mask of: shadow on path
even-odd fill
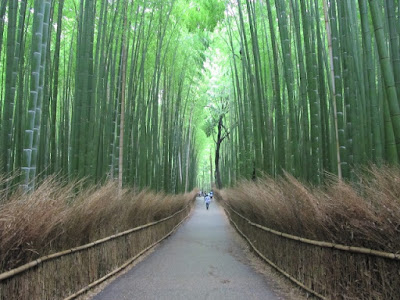
[[[162,243],[154,252],[128,272],[115,280],[92,299],[98,300],[133,299],[245,299],[279,299],[269,287],[265,279],[248,265],[248,260],[243,250],[237,242],[222,209],[215,202],[211,202],[210,209],[206,210],[203,198],[196,198],[196,204],[192,216],[169,238]]]

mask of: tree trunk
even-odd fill
[[[213,185],[213,170],[212,155],[210,150],[210,187],[214,186]]]
[[[222,188],[222,183],[221,178],[219,165],[220,155],[220,150],[221,144],[224,138],[222,136],[223,114],[219,118],[218,125],[218,129],[216,145],[215,160],[215,179],[218,190]]]

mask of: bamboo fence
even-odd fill
[[[365,248],[349,246],[307,239],[280,232],[257,224],[248,219],[226,204],[225,209],[230,220],[239,232],[248,242],[255,252],[269,264],[297,285],[318,298],[324,299],[400,299],[400,254],[383,252]]]
[[[170,235],[188,216],[191,210],[191,203],[186,207],[166,218],[119,233],[82,246],[45,256],[7,272],[0,274],[0,300],[24,299],[73,299],[122,270],[145,252]]]

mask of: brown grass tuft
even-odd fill
[[[357,246],[398,253],[400,249],[400,170],[396,168],[384,168],[370,167],[360,174],[357,184],[350,184],[343,182],[339,182],[333,178],[327,186],[317,188],[304,185],[289,174],[285,174],[283,178],[276,180],[266,177],[256,181],[243,181],[235,188],[218,191],[220,197],[238,211],[254,222],[279,231],[312,239],[327,241],[352,246]]]
[[[195,192],[183,195],[167,195],[146,190],[124,189],[119,197],[117,183],[110,182],[100,187],[93,186],[83,189],[78,188],[83,184],[78,182],[66,185],[58,181],[53,176],[46,180],[33,192],[28,195],[18,191],[6,199],[0,199],[0,230],[0,273],[47,254],[78,246],[134,227],[164,218],[186,206],[195,197]],[[4,182],[5,178],[0,178],[0,187]],[[0,195],[7,195],[4,190]]]

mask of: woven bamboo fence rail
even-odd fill
[[[239,232],[248,242],[253,249],[269,264],[293,282],[318,298],[324,299],[400,299],[400,254],[383,252],[365,248],[349,246],[307,239],[280,232],[254,223],[228,205],[226,205],[225,210],[230,220]]]
[[[85,245],[45,256],[7,272],[0,274],[0,300],[23,299],[72,299],[117,273],[131,263],[145,252],[170,235],[188,216],[192,207],[191,203],[170,216],[155,222],[150,223],[107,237]]]

